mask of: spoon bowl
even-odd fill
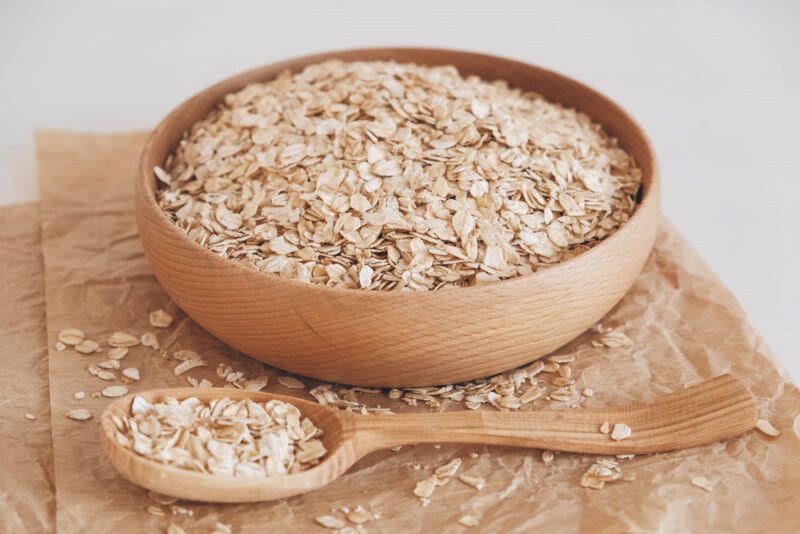
[[[729,375],[722,376],[646,403],[635,403],[623,406],[576,409],[547,409],[516,412],[462,411],[384,415],[359,415],[323,406],[312,401],[281,395],[224,388],[196,389],[192,388],[164,389],[128,395],[108,405],[101,416],[100,434],[102,445],[112,464],[124,478],[147,489],[188,500],[212,502],[250,502],[280,499],[312,491],[329,483],[345,472],[358,460],[371,452],[400,445],[430,443],[479,443],[607,455],[654,453],[692,447],[737,436],[756,427],[757,413],[755,402],[741,382]],[[321,438],[328,452],[318,465],[298,473],[264,478],[231,477],[207,474],[163,464],[144,457],[116,442],[114,416],[129,415],[134,396],[140,396],[152,404],[169,398],[182,399],[194,396],[205,403],[225,397],[236,400],[247,399],[261,403],[275,399],[293,404],[323,432]],[[633,431],[629,438],[617,442],[598,430],[604,422],[627,424]]]

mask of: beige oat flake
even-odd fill
[[[183,361],[175,367],[174,372],[174,376],[179,376],[184,373],[188,371],[200,367],[204,367],[208,365],[204,360],[198,359],[191,359]]]
[[[700,476],[694,477],[691,481],[692,485],[700,488],[708,492],[713,492],[713,486],[711,482],[707,478]]]
[[[780,430],[776,429],[768,420],[764,419],[758,419],[756,424],[756,428],[762,433],[771,437],[776,437],[780,434]]]
[[[373,519],[372,515],[360,505],[358,505],[353,509],[346,512],[346,516],[348,521],[355,524],[359,525],[367,522]]]
[[[485,485],[484,479],[480,477],[463,474],[458,477],[460,481],[467,485],[471,486],[477,490],[482,490]]]
[[[74,346],[75,350],[82,353],[86,354],[90,354],[102,351],[98,343],[92,340],[88,339],[84,339]]]
[[[418,482],[417,483],[414,489],[414,493],[417,497],[426,499],[431,497],[434,491],[437,486],[438,479],[435,475],[431,475],[431,476]]]
[[[346,525],[345,521],[330,515],[323,515],[315,518],[315,521],[322,526],[329,529],[341,529],[347,526]]]
[[[124,396],[128,393],[128,388],[123,385],[113,385],[105,388],[101,391],[102,397],[112,398],[116,398]]]
[[[632,432],[631,428],[627,424],[623,423],[617,423],[613,425],[613,429],[610,435],[611,439],[616,441],[620,441],[628,438],[631,436]]]
[[[277,381],[283,386],[290,389],[305,389],[305,384],[299,380],[295,378],[288,376],[277,376]]]
[[[140,372],[138,368],[134,367],[124,369],[121,373],[122,375],[127,378],[134,381],[140,381]]]
[[[125,347],[115,347],[108,351],[110,352],[108,354],[109,359],[120,360],[124,358],[128,353],[129,349]]]
[[[152,332],[147,332],[140,337],[140,342],[142,346],[148,347],[157,350],[160,348],[160,344],[158,338],[156,334]]]
[[[111,346],[117,348],[122,347],[128,348],[136,346],[140,344],[139,338],[130,334],[123,332],[115,332],[108,338],[107,343]]]
[[[84,421],[92,418],[92,413],[85,409],[75,409],[67,412],[65,414],[66,417],[77,421]]]
[[[474,527],[479,524],[479,520],[475,516],[469,515],[464,515],[459,520],[459,524],[465,527]]]
[[[157,328],[167,328],[172,325],[173,319],[169,313],[162,309],[159,309],[154,311],[149,314],[149,321],[151,325]]]
[[[459,458],[455,458],[446,464],[436,468],[434,472],[437,477],[442,478],[446,478],[454,476],[462,464],[462,460]]]
[[[66,329],[59,332],[58,337],[58,341],[66,345],[70,346],[74,346],[78,344],[85,339],[85,334],[82,330],[78,329]]]

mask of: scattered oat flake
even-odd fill
[[[549,450],[543,450],[542,453],[542,461],[546,464],[548,464],[553,461],[554,457],[554,455],[553,451]]]
[[[610,423],[607,421],[602,423],[599,429],[600,432],[604,434],[609,434],[610,430]]]
[[[75,409],[67,412],[65,414],[66,417],[77,421],[84,421],[92,418],[92,413],[85,409]]]
[[[468,485],[473,487],[477,490],[482,490],[485,485],[484,479],[479,477],[463,474],[458,477],[461,482]]]
[[[617,348],[627,346],[631,346],[633,343],[627,335],[620,331],[610,331],[601,336],[600,341],[605,347],[612,348]]]
[[[448,463],[437,468],[434,472],[437,477],[441,478],[445,478],[454,476],[463,462],[460,458],[454,458]]]
[[[109,381],[115,380],[116,376],[112,371],[102,369],[98,365],[92,364],[87,367],[88,372],[94,376],[102,380]]]
[[[233,534],[233,529],[232,525],[218,522],[214,525],[214,529],[212,530],[212,534]]]
[[[315,521],[322,526],[329,529],[341,529],[345,527],[346,523],[342,520],[333,516],[329,515],[323,515],[315,518]]]
[[[582,487],[599,490],[603,489],[606,482],[612,482],[622,480],[624,475],[619,466],[618,462],[612,460],[601,458],[597,458],[594,463],[589,468],[582,476],[580,483]]]
[[[149,320],[151,325],[158,328],[167,328],[172,325],[173,320],[172,316],[163,309],[159,309],[154,311],[149,314]]]
[[[170,523],[167,528],[167,534],[185,534],[185,530],[181,527],[173,523]]]
[[[206,362],[202,360],[197,359],[195,360],[187,360],[183,361],[175,367],[174,372],[174,376],[179,376],[184,373],[188,371],[199,367],[203,367],[208,366]]]
[[[124,396],[128,393],[128,388],[123,385],[112,385],[114,386],[109,386],[103,389],[101,393],[103,397],[112,398],[116,398]]]
[[[24,416],[25,419],[32,421],[36,420],[37,418],[34,414],[28,413],[27,412]]]
[[[367,511],[360,505],[355,508],[346,512],[346,516],[349,521],[355,524],[362,524],[372,519],[372,515]]]
[[[125,347],[114,347],[109,351],[108,356],[111,359],[116,360],[120,360],[124,358],[128,353],[129,349]]]
[[[149,332],[142,335],[140,339],[140,343],[144,346],[158,350],[160,346],[158,339],[155,333]]]
[[[173,514],[178,515],[185,515],[191,517],[194,515],[194,511],[185,507],[177,505],[170,505],[170,510]]]
[[[780,434],[780,430],[776,429],[768,420],[764,419],[759,419],[756,424],[756,428],[761,432],[767,435],[772,437],[776,437]]]
[[[150,505],[146,510],[149,514],[159,517],[161,517],[165,516],[165,513],[163,509],[159,507],[154,505]]]
[[[305,384],[299,380],[295,378],[288,376],[280,376],[276,378],[278,382],[285,387],[291,389],[305,389]]]
[[[614,440],[619,441],[624,440],[631,436],[632,430],[627,424],[623,423],[615,423],[610,437]]]
[[[194,351],[189,349],[182,349],[173,353],[173,358],[181,361],[192,360],[202,360],[201,355]]]
[[[176,503],[178,499],[177,498],[152,491],[148,491],[148,498],[157,503],[163,505],[170,505]]]
[[[82,330],[76,329],[66,329],[59,332],[58,337],[58,341],[66,345],[72,346],[76,345],[85,339],[85,334]]]
[[[122,332],[114,332],[107,340],[108,344],[113,347],[124,347],[128,348],[136,346],[140,344],[140,340],[135,336]]]
[[[713,491],[713,486],[711,482],[705,477],[700,476],[692,478],[691,483],[695,486],[700,488],[708,492]]]
[[[80,342],[74,346],[75,350],[82,353],[87,354],[95,353],[100,351],[101,349],[98,343],[89,339],[85,339]]]
[[[58,341],[54,344],[54,348],[58,351],[63,351],[66,349],[67,345],[60,341]]]
[[[134,367],[130,367],[123,370],[121,374],[125,377],[131,380],[138,381],[140,380],[140,373],[138,368]]]
[[[263,376],[245,380],[243,389],[247,391],[251,391],[255,392],[260,391],[267,386],[269,379],[269,375],[263,375]]]
[[[465,527],[474,527],[479,524],[479,520],[475,516],[469,515],[464,515],[459,520],[459,524]]]
[[[73,394],[73,398],[76,400],[81,400],[85,398],[86,397],[86,393],[83,391],[78,391]]]
[[[414,489],[414,493],[417,497],[424,498],[428,498],[432,495],[434,491],[437,486],[437,477],[434,475],[422,480],[417,483]]]

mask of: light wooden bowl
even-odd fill
[[[351,50],[297,58],[249,71],[212,86],[181,104],[156,127],[143,149],[136,185],[136,212],[141,241],[155,273],[165,290],[186,313],[213,335],[242,352],[278,368],[331,382],[378,386],[418,386],[458,382],[501,372],[543,356],[578,336],[605,315],[631,287],[651,251],[659,220],[660,188],[656,160],[650,142],[640,126],[617,104],[585,85],[548,70],[504,58],[459,51],[402,48]],[[215,255],[189,239],[157,206],[153,167],[162,163],[191,125],[208,113],[225,95],[253,82],[269,80],[286,69],[296,71],[309,64],[336,58],[344,60],[391,60],[431,65],[452,64],[464,74],[474,74],[488,80],[505,79],[513,86],[533,90],[554,101],[582,110],[599,122],[631,152],[645,174],[640,204],[629,222],[604,242],[568,261],[533,274],[493,284],[423,293],[362,291],[311,285],[247,269]]]

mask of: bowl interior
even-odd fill
[[[642,129],[628,113],[613,101],[588,86],[549,70],[510,59],[470,52],[441,49],[407,48],[377,48],[338,51],[290,59],[247,71],[211,86],[185,101],[161,122],[148,139],[140,164],[137,187],[144,193],[138,199],[145,202],[148,216],[159,218],[173,229],[174,225],[157,205],[156,197],[157,183],[152,171],[155,166],[160,166],[179,143],[184,133],[205,116],[228,94],[236,91],[251,83],[268,81],[287,69],[295,73],[308,65],[334,59],[349,61],[383,61],[410,62],[429,66],[452,65],[458,68],[462,75],[475,75],[487,80],[505,80],[513,87],[537,92],[552,101],[580,110],[602,125],[607,132],[618,139],[620,146],[632,154],[643,173],[642,187],[637,196],[637,204],[657,204],[659,186],[656,160],[650,141]],[[636,209],[628,223],[603,241],[612,239],[636,218],[641,209]],[[307,287],[330,291],[343,291],[343,289],[303,284]],[[181,233],[183,238],[210,256],[217,256],[196,244]],[[546,269],[551,271],[571,262],[573,258]],[[372,291],[371,295],[387,295],[395,292]],[[601,242],[584,254],[603,246]],[[508,279],[497,283],[508,283],[516,279]],[[287,283],[303,283],[286,279]],[[534,273],[518,279],[538,275]],[[274,276],[267,273],[259,273],[265,276]]]

